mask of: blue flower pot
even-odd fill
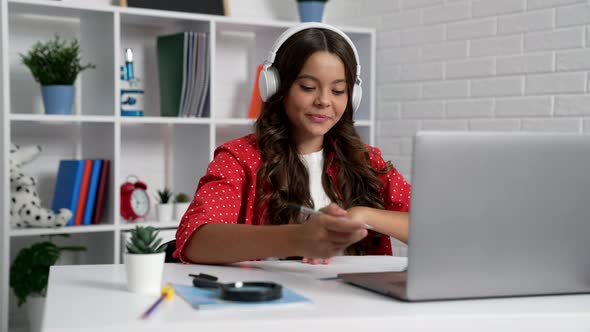
[[[320,22],[322,21],[325,4],[325,1],[304,1],[302,2],[298,2],[298,6],[299,14],[301,22]]]
[[[44,105],[46,114],[56,114],[65,115],[72,114],[72,108],[74,97],[75,90],[73,85],[48,85],[41,87],[43,100]]]

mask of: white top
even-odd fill
[[[314,204],[315,209],[318,210],[330,204],[331,202],[322,185],[323,163],[323,149],[319,151],[308,154],[300,155],[303,164],[307,167],[309,175],[309,185],[311,197]]]

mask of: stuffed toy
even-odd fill
[[[10,213],[10,221],[12,227],[61,227],[66,225],[72,216],[72,212],[68,209],[62,208],[56,213],[49,209],[43,208],[37,190],[37,181],[32,176],[28,176],[23,172],[22,167],[35,159],[41,151],[41,146],[32,146],[20,147],[15,144],[11,144],[10,153],[10,194],[11,198]]]

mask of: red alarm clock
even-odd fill
[[[150,205],[149,195],[146,193],[147,185],[139,180],[136,176],[132,175],[127,177],[127,182],[121,185],[120,192],[121,203],[120,204],[121,215],[125,220],[133,221],[137,219],[146,217],[149,211]],[[134,182],[130,181],[134,179]]]

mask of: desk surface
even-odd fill
[[[328,266],[301,266],[300,262],[286,261],[241,263],[231,266],[166,264],[163,279],[168,282],[190,285],[191,281],[187,274],[201,272],[216,275],[223,282],[242,280],[273,280],[311,299],[310,304],[260,306],[249,308],[226,308],[215,310],[196,310],[178,296],[163,305],[147,320],[139,320],[139,316],[155,300],[156,296],[137,295],[126,291],[124,265],[97,265],[53,266],[50,274],[43,332],[62,331],[256,331],[360,331],[372,328],[400,331],[495,331],[517,330],[554,331],[558,330],[585,331],[590,330],[590,295],[531,297],[406,303],[352,286],[337,280],[319,280],[318,277],[328,277],[340,268],[344,272],[384,270],[384,266],[392,266],[391,270],[399,270],[406,265],[405,257],[367,257],[363,260],[357,257],[336,259]],[[373,268],[364,268],[363,263]]]

